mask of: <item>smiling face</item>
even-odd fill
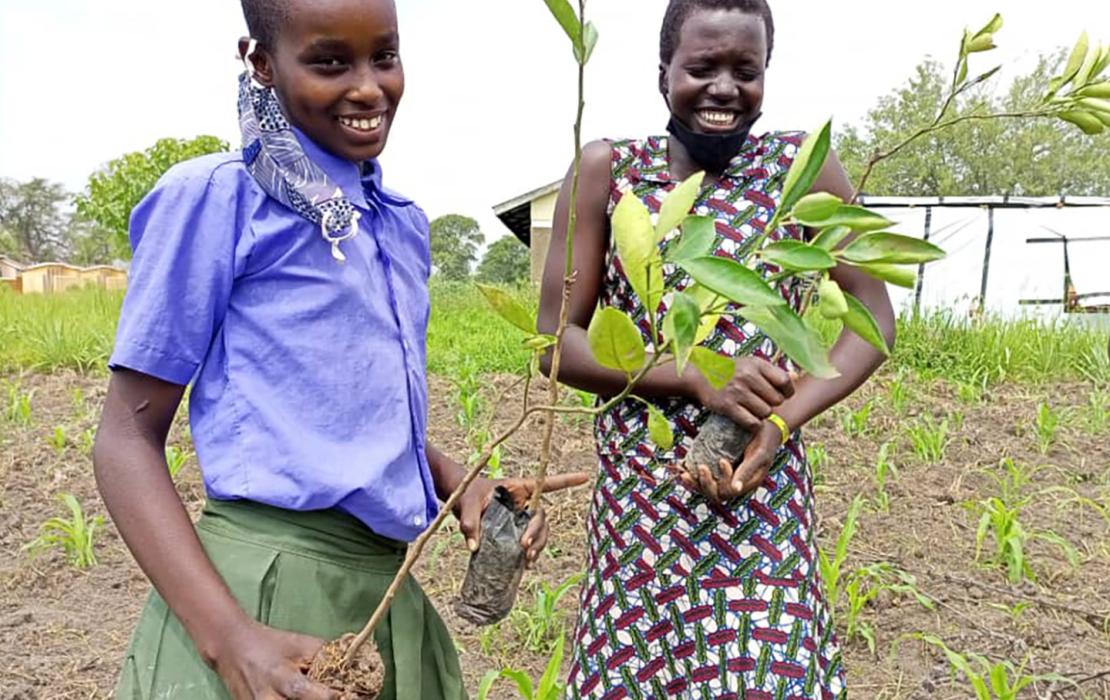
[[[257,78],[262,85],[273,86],[288,120],[319,145],[337,156],[357,163],[378,156],[382,151],[404,90],[404,76],[400,56],[396,13],[393,0],[290,0],[287,15],[276,33],[271,47],[258,49],[252,56]]]
[[[718,134],[734,132],[758,115],[762,106],[766,60],[768,53],[766,28],[760,16],[735,10],[707,9],[695,11],[687,18],[680,29],[678,42],[670,63],[660,66],[660,90],[668,101],[672,114],[692,131],[707,134]]]

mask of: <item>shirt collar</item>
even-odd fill
[[[305,153],[342,192],[351,203],[364,209],[369,208],[363,186],[364,177],[360,165],[337,156],[318,145],[302,131],[296,127],[291,127]],[[375,160],[366,161],[372,167],[368,168],[370,173],[369,178],[380,187],[380,170]]]

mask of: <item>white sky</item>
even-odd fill
[[[78,192],[96,167],[124,153],[146,148],[159,138],[215,134],[237,146],[235,41],[244,28],[237,0],[0,0],[0,176],[23,179],[41,175]],[[478,218],[489,242],[508,233],[492,214],[491,206],[562,176],[571,158],[575,79],[570,47],[540,0],[398,0],[407,90],[383,160],[387,185],[416,199],[433,216],[460,212]],[[1073,42],[1083,28],[1096,40],[1110,41],[1110,3],[1087,0],[929,0],[921,3],[886,0],[771,0],[778,26],[775,55],[768,77],[763,118],[755,129],[810,129],[831,115],[841,124],[857,120],[884,94],[903,84],[926,54],[949,62],[965,25],[981,26],[1000,8],[1006,19],[997,53],[978,56],[972,70],[1004,63],[1024,71],[1038,55]],[[667,114],[656,88],[658,30],[666,0],[589,0],[587,14],[599,27],[601,38],[588,71],[585,138],[640,136],[663,131]]]

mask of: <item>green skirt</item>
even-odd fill
[[[196,527],[205,551],[244,610],[268,626],[331,640],[362,628],[402,563],[407,545],[375,535],[355,518],[337,511],[294,512],[244,501],[228,502],[209,501]],[[453,639],[419,585],[410,577],[399,591],[386,618],[375,631],[375,639],[389,672],[381,700],[459,699],[466,698]],[[152,591],[134,632],[116,692],[116,700],[225,700],[231,698],[218,676],[200,658],[185,630],[157,593]]]

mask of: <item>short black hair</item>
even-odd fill
[[[665,65],[670,63],[677,47],[682,26],[689,17],[697,10],[735,10],[760,17],[764,22],[767,41],[767,59],[769,63],[774,44],[774,22],[772,12],[766,0],[670,0],[664,16],[660,34],[660,62]],[[250,0],[243,0],[245,4]]]
[[[287,19],[288,11],[288,0],[241,0],[242,11],[251,37],[255,39],[260,45],[266,48],[271,48],[282,24]]]

